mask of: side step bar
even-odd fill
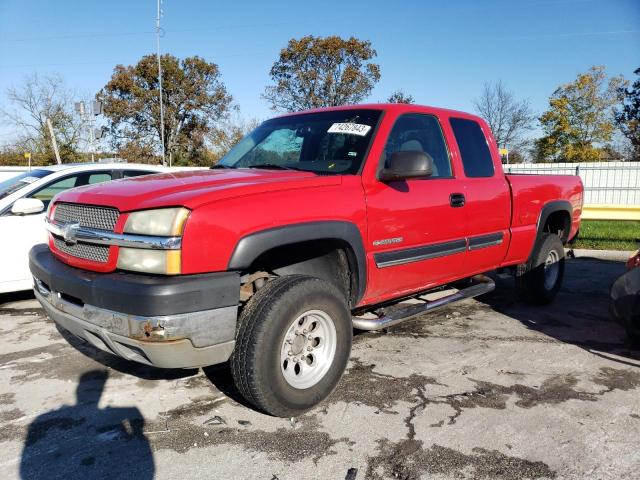
[[[417,315],[437,309],[462,300],[475,297],[495,290],[495,282],[490,278],[483,275],[472,276],[472,285],[447,296],[431,301],[425,301],[424,303],[411,305],[394,311],[372,319],[368,318],[354,317],[352,319],[354,327],[361,330],[379,330],[393,326],[412,318]]]

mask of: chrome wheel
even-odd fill
[[[294,320],[285,334],[281,349],[280,367],[285,379],[290,386],[299,389],[309,388],[316,384],[325,376],[333,361],[336,350],[337,335],[333,320],[326,312],[319,310],[311,310],[304,313]]]
[[[548,255],[545,261],[544,266],[544,285],[545,289],[549,290],[553,289],[557,281],[559,274],[559,256],[556,250],[551,250]]]

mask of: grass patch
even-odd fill
[[[630,251],[634,251],[639,248],[640,234],[640,221],[591,220],[582,220],[580,227],[580,232],[577,240],[574,245],[574,248],[596,249],[604,249]]]

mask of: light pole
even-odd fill
[[[93,101],[91,105],[91,111],[88,111],[83,100],[75,103],[75,110],[79,115],[88,130],[89,136],[89,145],[91,153],[91,161],[94,162],[95,158],[96,148],[95,143],[96,137],[94,129],[95,121],[95,117],[102,114],[103,103],[99,101]]]
[[[160,112],[160,130],[161,144],[162,164],[166,166],[165,155],[164,128],[164,113],[163,100],[162,77],[161,59],[160,50],[160,38],[162,30],[160,25],[161,17],[163,13],[161,7],[161,0],[157,0],[156,32],[157,42],[157,50],[158,72],[159,90]]]

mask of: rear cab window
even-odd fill
[[[476,121],[460,118],[451,118],[450,122],[460,153],[464,170],[466,176],[471,178],[478,177],[492,177],[495,172],[494,164],[486,138],[480,126]]]

